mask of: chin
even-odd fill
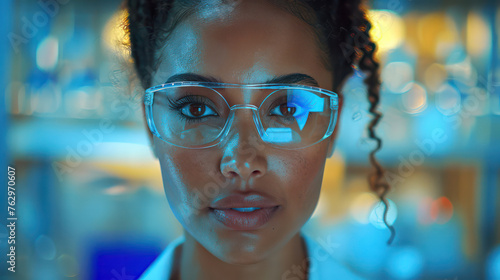
[[[264,258],[263,254],[262,253],[252,252],[245,252],[239,251],[237,252],[233,252],[229,254],[224,254],[220,259],[225,262],[229,264],[236,265],[249,265],[261,262]]]
[[[249,265],[261,262],[268,257],[271,248],[263,246],[260,244],[256,244],[256,241],[249,242],[249,240],[231,240],[227,238],[220,238],[218,242],[214,242],[205,247],[209,252],[220,260],[226,263],[234,265]]]

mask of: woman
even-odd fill
[[[370,25],[358,1],[256,0],[228,1],[204,1],[128,0],[129,17],[128,27],[134,64],[143,87],[147,89],[145,97],[145,115],[151,134],[152,147],[160,162],[166,196],[173,212],[184,228],[184,235],[171,243],[140,279],[329,279],[359,279],[354,274],[334,261],[317,243],[301,233],[301,228],[311,216],[317,204],[326,160],[334,151],[336,117],[342,105],[342,97],[337,95],[356,64],[367,73],[368,95],[374,117],[369,129],[371,137],[380,143],[373,130],[380,116],[375,110],[379,97],[378,64],[372,59],[375,46],[368,36]],[[372,155],[370,156],[377,172],[371,177],[371,186],[383,200],[388,187],[381,182],[382,170]]]

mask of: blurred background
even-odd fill
[[[386,179],[392,186],[388,219],[396,227],[397,235],[391,247],[386,244],[390,234],[381,221],[383,210],[376,196],[368,190],[367,176],[371,171],[367,155],[375,144],[367,138],[366,126],[370,118],[361,73],[356,72],[344,89],[345,105],[341,118],[337,149],[334,156],[328,160],[319,205],[303,230],[325,246],[343,263],[370,279],[500,279],[500,43],[500,5],[497,1],[401,0],[373,0],[369,14],[374,26],[371,34],[379,44],[377,55],[383,67],[382,103],[380,109],[385,115],[377,130],[383,139],[383,148],[377,156],[387,169]],[[119,42],[127,38],[119,24],[126,14],[119,11],[120,1],[74,0],[3,0],[1,9],[0,74],[2,93],[0,100],[0,149],[2,168],[16,167],[16,274],[7,271],[8,227],[0,226],[0,279],[136,279],[155,258],[183,230],[171,212],[164,194],[158,163],[152,155],[142,117],[140,89],[129,66],[129,53]],[[7,221],[7,189],[0,191],[0,223]],[[7,175],[2,175],[2,185],[7,186]]]

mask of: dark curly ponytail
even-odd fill
[[[380,81],[379,64],[374,57],[376,45],[369,36],[371,25],[366,16],[366,11],[361,0],[269,0],[274,4],[291,12],[312,26],[317,35],[320,47],[323,51],[327,66],[334,74],[333,89],[339,93],[345,80],[353,74],[356,66],[366,75],[364,82],[367,87],[367,97],[370,104],[369,111],[373,117],[367,128],[369,137],[376,141],[376,148],[369,154],[371,164],[374,168],[374,173],[369,176],[370,189],[376,193],[385,206],[384,215],[384,222],[391,232],[391,236],[387,244],[391,244],[395,236],[395,229],[387,223],[388,203],[386,197],[390,187],[384,180],[384,170],[375,157],[376,152],[380,150],[382,143],[381,139],[375,134],[375,129],[382,116],[377,110],[380,98]],[[202,1],[190,0],[127,0],[127,7],[129,14],[127,29],[130,37],[132,58],[143,87],[147,88],[151,86],[152,76],[156,69],[158,60],[155,53],[164,43],[169,34],[181,20],[191,12]]]
[[[376,192],[385,206],[383,219],[392,234],[387,244],[391,244],[395,236],[395,228],[387,223],[388,205],[386,197],[390,187],[384,179],[384,170],[375,157],[376,152],[380,150],[382,146],[382,140],[375,134],[375,129],[380,120],[382,115],[377,109],[380,99],[380,79],[379,64],[374,57],[376,45],[370,37],[369,32],[371,28],[371,24],[366,15],[366,10],[363,6],[361,0],[352,0],[346,1],[332,0],[327,8],[328,14],[319,10],[319,23],[324,22],[323,26],[327,28],[332,27],[332,30],[325,30],[325,34],[330,34],[327,39],[328,44],[332,54],[342,53],[343,58],[335,55],[331,59],[331,63],[336,76],[334,82],[334,88],[340,91],[340,87],[345,78],[353,74],[353,65],[358,65],[359,69],[365,73],[366,77],[364,81],[367,87],[367,97],[370,104],[369,111],[373,117],[368,126],[368,137],[376,141],[376,148],[370,152],[370,162],[375,169],[374,173],[369,176],[369,184],[372,191]]]

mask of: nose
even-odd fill
[[[267,168],[267,163],[264,144],[260,138],[252,116],[253,110],[246,109],[244,110],[235,110],[229,133],[224,141],[220,142],[220,146],[223,150],[223,154],[220,165],[221,173],[226,177],[230,179],[238,178],[246,182],[249,182],[265,175]]]

